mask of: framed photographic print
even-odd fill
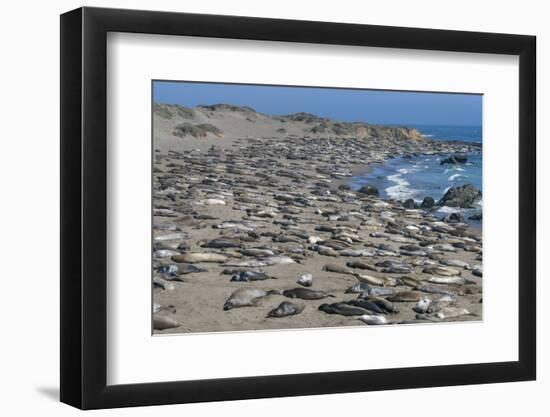
[[[61,15],[61,222],[61,401],[85,409],[533,380],[536,374],[535,219],[535,37],[527,36],[243,17],[89,8],[83,8]],[[171,360],[159,360],[166,351],[178,352]]]

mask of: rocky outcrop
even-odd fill
[[[440,163],[440,165],[449,164],[464,164],[467,162],[468,158],[466,154],[455,154],[443,159]]]
[[[408,198],[410,199],[405,200],[403,204],[403,207],[407,209],[414,209],[418,208],[418,206],[412,198]]]
[[[420,206],[421,208],[426,209],[430,209],[434,207],[435,205],[435,200],[431,197],[428,196],[424,198]]]
[[[467,184],[459,187],[451,187],[439,201],[438,200],[438,205],[443,206],[467,208],[471,207],[475,203],[481,200],[482,195],[481,191],[477,189],[471,184]]]

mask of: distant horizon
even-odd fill
[[[256,111],[273,117],[302,112],[345,122],[355,122],[379,125],[408,126],[413,125],[471,127],[482,127],[482,94],[443,93],[320,87],[304,87],[176,81],[153,81],[153,102],[161,104],[176,104],[188,107],[206,106],[216,104],[227,104],[252,108]]]

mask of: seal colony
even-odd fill
[[[372,126],[361,123],[343,123],[303,113],[279,117],[264,116],[250,108],[227,105],[200,106],[192,109],[174,105],[155,104],[153,124],[153,245],[152,249],[153,327],[155,333],[176,333],[405,324],[482,320],[482,247],[481,230],[473,229],[455,217],[436,217],[433,207],[436,202],[427,200],[420,206],[401,201],[380,199],[374,186],[353,190],[349,184],[351,177],[369,169],[369,165],[398,156],[437,155],[451,163],[459,156],[478,149],[468,143],[427,141],[415,129]],[[453,205],[460,192],[452,191]]]

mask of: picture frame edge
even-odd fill
[[[78,408],[89,409],[168,404],[352,392],[534,380],[536,376],[536,74],[536,36],[498,34],[307,21],[143,11],[84,7],[61,15],[60,64],[61,131],[60,140],[61,175],[60,322],[60,401]],[[333,35],[340,30],[337,40],[363,29],[372,36],[379,30],[373,45],[396,45],[399,35],[386,41],[382,35],[394,31],[413,34],[402,48],[409,49],[477,51],[474,44],[465,44],[479,36],[484,39],[476,44],[483,53],[513,54],[520,56],[520,124],[519,128],[520,148],[520,212],[519,361],[509,362],[304,374],[299,374],[107,386],[106,380],[107,350],[106,331],[106,186],[106,36],[109,31],[136,31],[135,25],[149,13],[155,13],[149,28],[166,19],[159,32],[181,36],[181,29],[174,29],[173,21],[200,18],[202,22],[226,22],[221,28],[232,27],[228,22],[246,21],[248,25],[256,26],[265,39],[278,23],[286,32],[265,40],[288,40],[306,26],[327,28],[324,36]],[[434,32],[445,35],[435,43],[425,38]],[[243,25],[236,32],[237,39],[254,39],[254,32],[248,31],[250,38],[241,38]],[[436,49],[447,41],[454,49]],[[360,37],[362,46],[372,46],[365,37]],[[293,41],[313,41],[311,37],[305,36]],[[229,32],[222,36],[218,32],[212,37],[231,37]]]

